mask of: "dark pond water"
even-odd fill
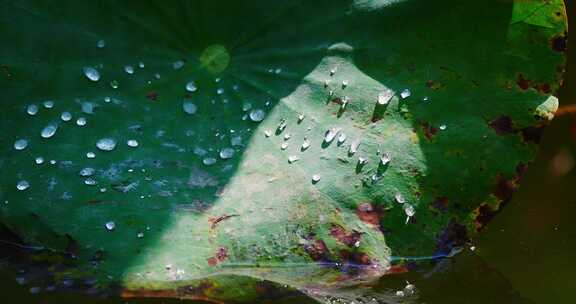
[[[519,190],[512,201],[491,223],[475,242],[475,251],[466,250],[456,257],[446,260],[424,272],[394,275],[383,278],[375,289],[375,293],[384,295],[404,286],[406,279],[417,286],[417,296],[409,301],[419,303],[576,303],[573,291],[576,268],[576,231],[574,224],[576,213],[576,113],[559,115],[547,129],[544,135],[540,152],[535,162],[529,169]],[[103,299],[78,292],[43,291],[37,294],[30,293],[32,286],[19,284],[15,279],[16,275],[5,266],[5,252],[0,252],[0,290],[5,303],[108,303],[201,303],[176,300],[145,299],[129,300],[117,298]],[[576,106],[576,38],[569,42],[569,61],[565,84],[559,95],[562,108],[571,105]],[[576,1],[567,1],[571,25],[576,24]],[[314,303],[303,297],[274,301],[274,303]]]

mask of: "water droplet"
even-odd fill
[[[72,118],[72,116],[70,112],[63,112],[60,117],[62,121],[70,121]]]
[[[274,70],[275,75],[276,74],[280,74],[282,71],[282,69],[280,68],[278,68]]]
[[[143,238],[144,237],[144,233],[142,232],[140,232],[137,234],[137,238]]]
[[[189,101],[184,101],[182,105],[183,111],[188,114],[195,114],[197,111],[197,106],[193,103]]]
[[[134,147],[132,148],[138,147],[139,144],[137,140],[133,139],[129,139],[127,142],[127,145],[130,147]]]
[[[38,106],[34,104],[31,104],[27,106],[27,108],[26,112],[30,115],[36,115],[38,111]]]
[[[232,146],[241,146],[242,144],[242,137],[240,136],[236,136],[231,138],[230,142]]]
[[[144,62],[139,62],[138,65],[139,68],[144,68],[145,66]]]
[[[263,120],[266,114],[266,113],[264,110],[260,109],[255,109],[251,111],[249,115],[251,120],[255,122],[259,122]]]
[[[382,175],[375,173],[377,174],[373,174],[371,178],[372,182],[374,183],[381,179],[382,177]]]
[[[309,148],[311,144],[309,140],[306,138],[304,138],[304,141],[301,147],[302,152],[303,151]]]
[[[285,119],[281,119],[277,128],[277,132],[280,133],[286,128],[287,124],[286,120]]]
[[[299,114],[298,119],[298,123],[300,123],[304,120],[305,116],[304,114]]]
[[[85,126],[87,122],[86,118],[84,117],[80,117],[76,120],[76,124],[79,126]]]
[[[447,126],[444,124],[443,124],[439,126],[439,129],[442,130],[446,130]]]
[[[58,128],[58,126],[56,123],[52,123],[48,125],[40,132],[41,137],[45,138],[49,138],[53,136],[56,132]]]
[[[324,82],[324,88],[328,88],[330,83],[330,80],[329,79],[325,79]]]
[[[95,153],[93,152],[87,152],[86,155],[87,158],[92,159],[96,157]]]
[[[43,102],[43,106],[48,109],[49,109],[53,108],[54,104],[54,102],[50,100],[47,100]]]
[[[184,65],[185,64],[184,61],[178,60],[180,61],[175,61],[172,65],[172,66],[174,70],[178,70],[182,68]]]
[[[39,165],[44,163],[44,159],[41,157],[36,157],[35,159],[35,163]]]
[[[405,295],[403,291],[401,290],[397,290],[399,291],[396,291],[395,295],[398,297],[404,297]]]
[[[318,174],[316,174],[312,176],[312,182],[315,183],[319,182],[321,178],[322,177]]]
[[[197,87],[194,81],[189,81],[186,85],[185,87],[187,91],[192,92],[193,92],[197,91]]]
[[[98,40],[96,44],[97,48],[104,48],[106,45],[106,41],[104,40]]]
[[[111,151],[115,149],[116,145],[116,140],[115,140],[111,138],[102,138],[96,143],[96,147],[101,150],[104,151]]]
[[[50,164],[53,165],[54,165],[58,162],[55,160],[50,160]]]
[[[284,150],[288,148],[288,143],[287,142],[283,142],[281,145],[281,150]]]
[[[84,184],[87,185],[92,186],[97,184],[97,181],[91,178],[88,178],[84,180]]]
[[[295,162],[299,160],[299,157],[294,155],[290,155],[288,158],[288,161],[290,164]]]
[[[224,89],[222,88],[218,88],[216,91],[217,95],[222,95],[224,93]]]
[[[327,143],[329,143],[333,141],[333,140],[340,131],[340,129],[338,128],[332,128],[328,130],[327,130],[325,134],[324,141]]]
[[[110,83],[111,88],[116,89],[119,87],[119,84],[117,80],[112,80]]]
[[[384,105],[388,104],[391,99],[394,95],[394,92],[388,89],[386,89],[381,92],[378,95],[377,101],[379,105]]]
[[[349,150],[349,154],[352,155],[356,153],[358,149],[361,142],[360,140],[355,140],[355,141],[351,143]]]
[[[29,184],[26,180],[22,180],[18,182],[16,186],[17,190],[22,191],[23,191],[29,188],[30,185]]]
[[[427,102],[429,101],[429,97],[427,96],[426,96],[422,98],[422,101]]]
[[[402,204],[406,203],[405,202],[405,199],[401,193],[396,193],[395,195],[395,199],[397,203]]]
[[[272,134],[273,133],[269,130],[265,130],[264,133],[265,137],[270,137]]]
[[[105,224],[105,228],[109,231],[115,230],[116,226],[115,222],[111,221],[110,221],[106,223]]]
[[[415,211],[414,207],[410,204],[406,203],[405,205],[404,203],[404,211],[407,217],[406,220],[406,224],[408,223],[409,219],[415,215]]]
[[[244,104],[243,102],[242,110],[245,112],[251,109],[252,108],[252,104],[247,102],[245,102]]]
[[[391,158],[389,154],[387,153],[383,153],[380,158],[380,161],[381,165],[385,166],[386,165],[391,161]]]
[[[404,99],[405,99],[411,96],[411,91],[408,89],[404,89],[400,94],[401,98]]]
[[[358,157],[358,164],[362,166],[363,165],[365,165],[368,161],[369,160],[363,157]]]
[[[284,140],[289,140],[291,137],[292,136],[288,133],[284,135]]]
[[[95,169],[90,167],[84,167],[86,168],[82,168],[79,172],[79,175],[85,177],[91,176],[95,173]]]
[[[335,67],[331,69],[329,73],[331,77],[332,76],[337,72],[337,67]]]
[[[342,132],[338,137],[337,143],[340,145],[344,143],[345,142],[347,137],[346,137],[345,133]]]
[[[92,81],[96,82],[99,81],[100,77],[100,73],[95,69],[91,67],[84,67],[83,70],[85,77]]]
[[[346,107],[349,101],[349,99],[346,95],[342,100],[341,106],[340,109],[341,111],[345,110]]]
[[[209,166],[215,164],[217,160],[216,159],[212,157],[207,157],[209,158],[204,158],[203,160],[203,164],[207,166]]]
[[[130,65],[126,65],[125,67],[124,65],[124,71],[129,74],[134,74],[134,67]]]
[[[225,148],[221,150],[219,154],[222,159],[228,159],[234,156],[235,150],[232,148]]]
[[[342,85],[342,89],[345,89],[348,85],[348,81],[344,80],[343,80],[341,84]]]
[[[107,104],[108,103],[111,101],[111,98],[107,96],[107,97],[104,98],[104,100]]]
[[[24,150],[28,145],[28,140],[24,139],[19,139],[14,142],[14,149],[17,150]]]

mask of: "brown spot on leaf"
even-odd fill
[[[375,207],[369,203],[360,203],[357,208],[356,213],[360,220],[377,228],[380,226],[380,219],[384,212],[381,208]]]
[[[538,144],[540,141],[544,128],[543,126],[530,126],[525,128],[521,129],[522,138],[525,143],[531,143]]]
[[[476,230],[479,231],[486,226],[487,223],[496,215],[497,211],[492,209],[487,204],[483,204],[475,210],[475,218]]]
[[[326,245],[323,240],[313,239],[309,242],[305,244],[304,245],[304,249],[313,261],[329,261],[330,259],[330,253]]]
[[[207,259],[208,263],[210,266],[214,266],[222,262],[228,258],[228,252],[227,248],[223,247],[219,247],[214,256]]]
[[[497,183],[494,191],[494,195],[504,203],[508,202],[512,197],[513,194],[516,190],[516,186],[513,181],[507,180],[501,175],[497,175]]]
[[[438,132],[438,129],[430,125],[429,123],[425,122],[421,124],[423,129],[424,135],[430,142]]]
[[[530,88],[531,86],[531,81],[525,78],[524,78],[523,74],[518,74],[516,82],[517,84],[521,89],[526,90]]]
[[[357,242],[362,238],[361,233],[355,230],[352,230],[352,232],[348,232],[341,226],[337,224],[332,224],[331,228],[330,229],[330,235],[336,239],[338,241],[352,248],[355,244]]]
[[[508,116],[503,115],[493,120],[489,123],[490,127],[495,130],[495,131],[498,135],[502,135],[512,133],[514,130],[513,123],[510,117]]]
[[[566,35],[558,36],[554,37],[551,41],[551,48],[556,51],[559,52],[565,52],[567,48],[567,35],[565,34]]]
[[[447,211],[449,202],[447,197],[439,197],[435,199],[435,200],[432,204],[432,206],[438,210],[443,211]]]

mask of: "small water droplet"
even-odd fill
[[[278,68],[274,70],[275,75],[276,74],[280,74],[282,71],[282,69],[280,68]]]
[[[381,165],[386,166],[391,160],[391,158],[389,154],[387,153],[383,153],[380,158],[380,161]]]
[[[236,136],[231,138],[230,142],[232,146],[241,146],[242,144],[242,137],[240,136]]]
[[[183,111],[188,114],[195,114],[197,111],[197,106],[193,103],[189,101],[184,101],[182,105]]]
[[[332,76],[337,72],[337,67],[335,67],[331,69],[329,73],[331,77]]]
[[[54,102],[50,100],[47,100],[43,102],[43,106],[48,109],[50,109],[54,107]]]
[[[55,160],[50,160],[50,164],[53,165],[54,165],[58,162]]]
[[[411,96],[411,91],[408,89],[404,89],[400,94],[401,98],[404,99],[405,99]]]
[[[60,117],[62,121],[70,121],[72,118],[72,116],[70,112],[63,112]]]
[[[395,195],[395,199],[397,203],[402,204],[406,203],[405,202],[405,199],[401,193],[396,193]]]
[[[292,136],[288,133],[284,135],[284,140],[289,140],[291,137]]]
[[[111,138],[103,138],[99,140],[98,140],[96,144],[96,147],[101,150],[104,151],[111,151],[115,149],[116,145],[116,140],[115,140]]]
[[[31,104],[27,106],[27,108],[26,112],[30,115],[35,115],[37,114],[39,109],[37,105],[33,104]]]
[[[288,148],[288,143],[287,142],[283,142],[281,145],[281,150],[284,150]]]
[[[145,66],[144,62],[139,62],[138,65],[139,68],[144,68]]]
[[[312,182],[315,183],[319,182],[321,178],[322,177],[318,174],[316,174],[312,176]]]
[[[286,120],[285,119],[281,119],[277,128],[277,133],[280,133],[286,128],[287,124]]]
[[[343,144],[346,140],[347,137],[346,137],[345,133],[342,132],[338,137],[337,142],[339,145]]]
[[[203,164],[207,166],[209,166],[215,164],[217,160],[215,158],[211,157],[208,157],[203,159]]]
[[[138,147],[139,144],[137,140],[133,139],[129,139],[127,142],[127,145],[130,147],[134,147],[132,148]]]
[[[248,102],[244,102],[246,103],[243,103],[242,110],[245,112],[251,109],[252,108],[252,104]]]
[[[110,221],[106,223],[105,224],[105,228],[109,231],[115,230],[116,226],[115,222],[111,221]]]
[[[185,87],[187,91],[192,92],[198,91],[196,90],[198,89],[194,81],[189,81],[186,85]]]
[[[272,131],[268,130],[265,130],[264,133],[265,137],[270,137],[272,135]]]
[[[222,159],[228,159],[234,156],[235,150],[232,148],[225,148],[221,150],[219,154]]]
[[[79,172],[79,175],[85,177],[91,176],[95,173],[95,169],[91,167],[84,167],[86,168],[82,168]]]
[[[349,101],[349,99],[346,95],[342,100],[341,106],[340,109],[341,111],[345,110],[346,107]]]
[[[14,149],[17,150],[24,150],[28,145],[28,140],[24,139],[19,139],[14,142]]]
[[[381,92],[378,95],[377,101],[379,105],[387,105],[394,95],[394,92],[388,89],[386,89]]]
[[[143,238],[144,237],[144,233],[142,232],[140,232],[137,234],[137,238]]]
[[[97,48],[104,48],[106,45],[106,41],[104,40],[98,40],[96,44]]]
[[[224,93],[224,89],[223,88],[219,88],[216,90],[216,94],[218,95],[222,95]]]
[[[112,80],[110,83],[111,88],[116,89],[119,87],[119,82],[116,80]]]
[[[298,117],[298,123],[300,123],[304,120],[305,116],[304,114],[299,114]]]
[[[427,102],[429,101],[429,97],[427,96],[426,96],[422,98],[422,101]]]
[[[304,140],[301,146],[301,150],[303,151],[309,148],[311,144],[309,140],[306,138],[304,138]]]
[[[96,185],[97,183],[97,181],[91,178],[88,178],[84,180],[84,184],[91,186]]]
[[[406,203],[405,205],[404,203],[404,211],[407,217],[406,220],[406,225],[409,221],[409,219],[415,215],[415,211],[414,207],[410,204]]]
[[[337,135],[340,131],[340,129],[338,128],[332,128],[328,130],[327,130],[325,134],[324,141],[327,143],[329,143],[333,141],[333,140]]]
[[[343,80],[341,84],[342,85],[342,89],[345,89],[348,85],[348,81],[344,80]]]
[[[361,142],[360,140],[356,140],[352,142],[349,149],[349,154],[352,155],[356,153],[358,149]]]
[[[290,164],[295,162],[299,160],[299,157],[294,155],[290,155],[288,158],[288,161]]]
[[[40,132],[41,137],[45,138],[49,138],[53,136],[56,132],[58,128],[58,126],[56,123],[52,123],[48,125]]]
[[[83,72],[86,78],[90,80],[95,82],[99,81],[100,77],[100,73],[95,69],[91,67],[84,67],[83,70]]]
[[[35,163],[39,165],[44,163],[44,158],[42,157],[36,157],[35,159]]]
[[[30,185],[29,184],[26,180],[22,180],[18,182],[16,186],[17,190],[22,191],[23,191],[29,188]]]
[[[439,129],[442,130],[446,130],[447,126],[444,124],[443,124],[439,126]]]
[[[175,61],[172,65],[172,66],[174,70],[178,70],[182,68],[184,65],[185,64],[184,61],[178,60],[180,61]]]
[[[124,71],[129,74],[134,74],[134,67],[130,65],[126,65],[125,67],[124,65]]]
[[[325,79],[324,82],[324,88],[328,88],[330,83],[330,80],[329,79]]]
[[[87,158],[92,159],[96,157],[95,153],[93,152],[87,152],[86,155]]]
[[[369,160],[363,157],[358,157],[358,164],[362,166],[363,165],[365,165],[368,161]]]
[[[87,122],[86,118],[84,117],[80,117],[76,120],[76,124],[79,126],[85,126]]]
[[[109,97],[105,97],[104,100],[107,104],[108,103],[111,101],[111,98]]]
[[[255,122],[259,122],[263,120],[265,118],[266,114],[266,113],[264,110],[260,109],[253,109],[250,113],[249,115],[251,120]]]

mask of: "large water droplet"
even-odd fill
[[[124,71],[129,74],[134,74],[134,67],[131,65],[127,65],[124,67]]]
[[[111,138],[101,138],[96,144],[97,148],[103,151],[111,151],[115,149],[116,145],[116,140],[115,140]]]
[[[266,113],[264,110],[260,109],[255,109],[251,111],[249,115],[251,120],[255,122],[259,122],[263,120],[266,114]]]
[[[402,204],[406,203],[405,202],[405,199],[401,193],[396,193],[395,195],[395,199],[397,203]]]
[[[38,112],[39,107],[38,106],[34,104],[31,104],[27,106],[27,110],[26,110],[29,115],[36,115]]]
[[[95,69],[91,67],[84,67],[83,70],[85,76],[90,80],[95,82],[99,81],[100,77],[100,73]]]
[[[44,163],[44,158],[42,157],[36,157],[35,159],[35,163],[39,165]]]
[[[288,144],[287,142],[283,142],[281,145],[281,150],[286,150],[288,148]]]
[[[24,180],[22,180],[18,182],[16,186],[17,190],[22,191],[23,191],[29,188],[30,185],[29,185],[28,181]]]
[[[301,150],[303,151],[309,148],[311,143],[310,142],[307,138],[304,138],[303,144],[301,146]]]
[[[338,145],[339,145],[343,144],[346,140],[347,137],[346,137],[345,133],[340,133],[339,137],[338,135],[338,139],[337,141]]]
[[[52,123],[48,125],[41,131],[41,137],[45,138],[49,138],[53,136],[56,132],[58,128],[58,126],[56,123]]]
[[[402,91],[400,95],[402,99],[405,99],[411,96],[411,91],[408,89],[406,89]]]
[[[24,139],[19,139],[14,142],[14,149],[17,150],[24,150],[28,145],[28,140]]]
[[[312,182],[315,183],[319,182],[321,178],[322,177],[318,174],[316,174],[312,176]]]
[[[70,121],[72,118],[72,116],[70,112],[63,112],[60,117],[61,117],[62,122],[63,121]]]
[[[299,160],[299,157],[294,155],[290,155],[288,158],[288,161],[290,164],[295,162]]]
[[[215,158],[211,157],[208,157],[203,159],[203,164],[209,166],[215,164],[217,160]]]
[[[380,158],[380,161],[383,166],[387,165],[391,160],[391,158],[389,154],[387,153],[383,153]]]
[[[219,154],[222,159],[228,159],[232,157],[234,155],[235,151],[233,148],[225,148],[221,150]]]
[[[197,91],[197,87],[194,81],[189,81],[186,85],[185,87],[187,91],[192,92],[193,92]]]
[[[183,111],[188,114],[195,114],[197,111],[197,106],[193,103],[189,101],[184,101],[182,105]]]

